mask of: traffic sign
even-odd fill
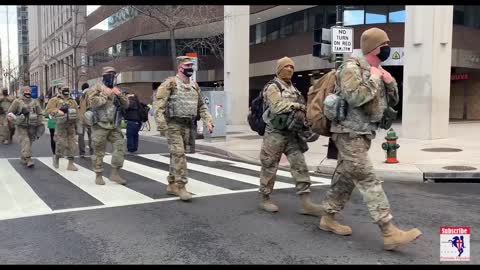
[[[30,86],[31,88],[31,97],[34,99],[38,98],[38,86],[34,85]]]
[[[339,27],[333,27],[331,28],[332,42],[332,53],[336,54],[347,53],[352,53],[353,51],[353,28]]]

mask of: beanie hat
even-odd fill
[[[277,61],[276,74],[278,75],[279,73],[285,66],[290,65],[295,66],[294,63],[292,59],[287,57],[283,57]]]
[[[362,33],[360,41],[360,46],[363,54],[365,55],[369,53],[382,44],[390,41],[387,34],[384,30],[377,28],[370,28]]]

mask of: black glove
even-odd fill
[[[300,135],[301,139],[305,141],[306,142],[312,142],[317,141],[320,135],[309,130],[307,131],[305,131]]]
[[[63,105],[59,110],[61,111],[65,114],[69,113],[68,112],[68,105]]]
[[[293,131],[298,131],[302,129],[305,125],[305,113],[302,111],[295,111],[291,113],[290,114],[287,121],[287,129]]]
[[[21,115],[22,114],[26,117],[28,117],[30,112],[29,112],[28,108],[24,107],[23,107],[21,111]]]

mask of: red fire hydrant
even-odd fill
[[[393,129],[394,128],[390,128],[385,139],[388,140],[384,143],[382,143],[382,149],[386,151],[386,163],[398,163],[397,156],[397,150],[400,146],[397,142],[398,137]]]

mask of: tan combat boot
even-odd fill
[[[178,193],[178,188],[176,184],[172,182],[168,184],[166,190],[167,194],[170,195],[179,196]]]
[[[96,174],[95,183],[98,185],[105,185],[105,183],[103,179],[102,174],[101,172],[97,172]]]
[[[26,162],[26,166],[29,168],[35,167],[34,166],[34,164],[32,160],[30,159],[32,158],[27,158]]]
[[[300,212],[302,214],[315,216],[319,217],[329,214],[327,213],[326,213],[324,208],[320,205],[312,202],[310,197],[310,193],[303,193],[299,195],[300,197],[300,203],[301,207]]]
[[[78,169],[74,164],[74,163],[73,159],[69,159],[68,162],[67,170],[74,171],[78,171]]]
[[[188,201],[192,199],[192,195],[186,189],[184,184],[177,184],[177,193],[181,200],[184,201]]]
[[[119,172],[120,169],[118,168],[112,168],[110,179],[110,180],[119,184],[125,185],[126,183],[126,181],[122,178],[120,177]]]
[[[383,234],[384,242],[384,249],[388,250],[392,250],[396,248],[409,243],[413,241],[423,234],[418,228],[416,228],[405,231],[399,229],[391,222],[389,222],[379,226]]]
[[[273,212],[278,212],[279,210],[278,206],[273,203],[269,196],[270,195],[260,194],[260,197],[261,201],[259,205],[260,208],[268,212],[275,213]]]
[[[338,223],[334,218],[334,214],[329,214],[322,216],[320,221],[319,228],[322,230],[332,232],[339,235],[350,235],[352,234],[352,230],[349,226]]]
[[[59,156],[55,155],[53,157],[53,167],[57,169],[59,168]]]

